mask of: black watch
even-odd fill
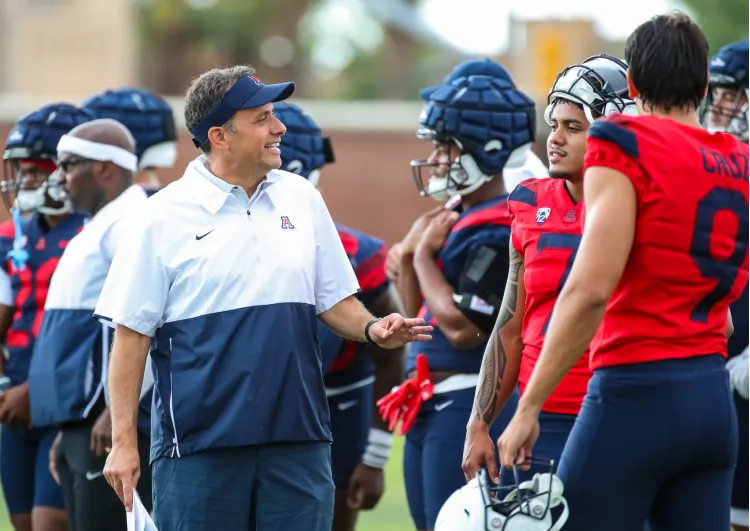
[[[377,342],[373,341],[369,333],[369,330],[372,325],[380,320],[380,318],[376,318],[368,322],[366,326],[364,331],[364,335],[368,343],[377,346]]]

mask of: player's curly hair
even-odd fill
[[[254,69],[248,65],[241,65],[226,68],[210,70],[202,74],[192,82],[187,91],[184,112],[186,126],[189,132],[211,111],[242,76],[246,74],[254,75]],[[201,151],[207,154],[211,152],[211,142],[207,139],[200,146]],[[235,130],[232,116],[224,126],[231,131]]]
[[[629,66],[630,77],[638,92],[638,96],[644,106],[656,108],[666,112],[676,108],[688,111],[699,108],[708,83],[709,46],[701,28],[684,13],[677,11],[661,15],[655,16],[635,29],[628,38],[625,45],[625,58]]]

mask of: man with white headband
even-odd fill
[[[105,459],[112,445],[109,415],[105,400],[105,374],[111,342],[109,330],[91,317],[129,215],[142,209],[148,197],[142,187],[132,184],[137,162],[133,137],[123,125],[111,119],[99,119],[78,126],[60,139],[57,150],[60,184],[64,196],[76,210],[92,216],[81,232],[69,242],[50,284],[43,321],[32,359],[30,373],[31,420],[34,426],[55,426],[61,430],[50,455],[52,473],[61,482],[71,531],[116,531],[127,528],[124,510],[102,476]],[[139,440],[145,453],[149,443],[142,435]],[[150,505],[150,492],[141,493],[144,501]],[[148,474],[143,474],[142,487],[149,483]]]
[[[330,531],[335,491],[331,470],[331,432],[317,331],[317,318],[342,336],[395,349],[410,341],[431,339],[422,319],[405,319],[397,313],[375,319],[354,296],[360,286],[320,193],[304,177],[282,171],[279,141],[287,129],[273,114],[273,103],[290,97],[295,84],[264,85],[246,65],[204,72],[188,89],[185,105],[186,124],[203,155],[190,163],[182,178],[153,196],[140,210],[138,223],[130,228],[115,258],[96,309],[98,318],[117,327],[109,371],[114,444],[104,474],[130,511],[133,503],[132,490],[142,471],[136,437],[138,391],[150,346],[155,378],[151,456],[155,524],[162,531],[264,530]]]

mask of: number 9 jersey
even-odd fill
[[[748,147],[727,133],[713,133],[650,115],[635,117],[616,115],[598,120],[590,127],[584,168],[603,166],[619,171],[630,179],[637,197],[637,217],[632,251],[621,278],[609,302],[603,322],[591,345],[591,368],[716,354],[727,355],[727,342],[725,338],[726,317],[729,304],[738,298],[748,283]]]

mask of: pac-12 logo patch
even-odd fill
[[[544,207],[537,210],[536,219],[537,224],[540,225],[547,221],[549,217],[551,210],[551,209],[547,207]]]
[[[288,216],[281,216],[281,228],[285,230],[292,230],[295,228],[293,224],[290,221]]]

